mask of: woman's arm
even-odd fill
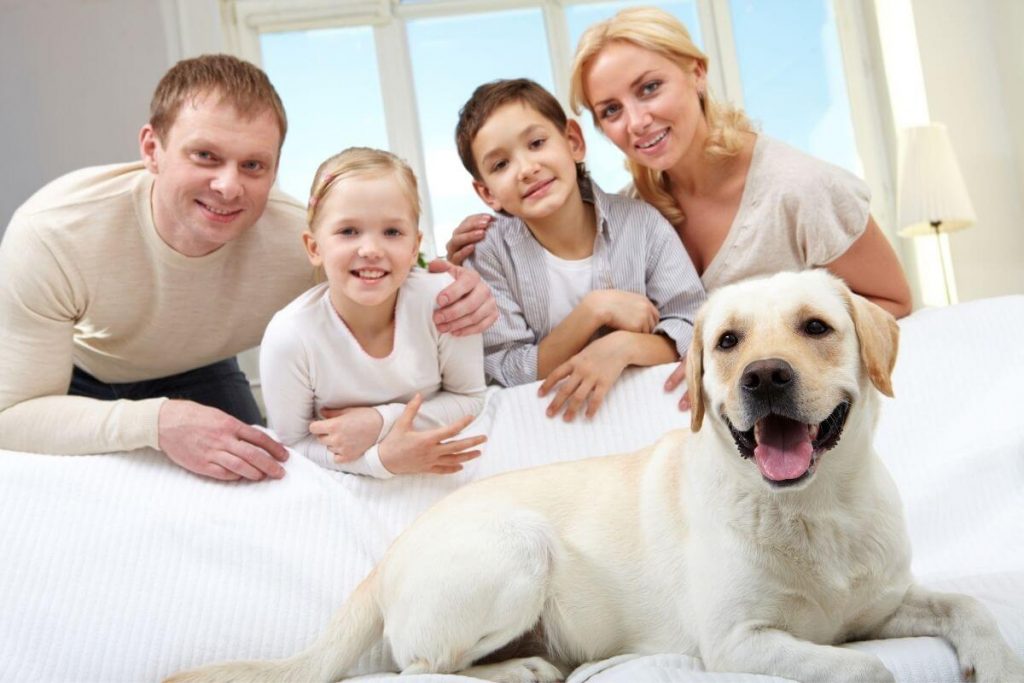
[[[903,317],[911,313],[912,303],[910,289],[902,268],[892,247],[873,218],[869,216],[866,230],[842,255],[826,265],[828,270],[845,281],[851,290],[885,309],[897,318]]]

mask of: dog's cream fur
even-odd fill
[[[558,681],[577,664],[623,653],[677,652],[700,656],[709,670],[771,674],[801,681],[889,681],[892,676],[875,656],[833,645],[853,639],[940,635],[955,645],[963,669],[984,681],[1024,680],[1024,664],[1009,650],[988,612],[969,597],[934,593],[915,585],[909,572],[910,551],[897,493],[872,444],[880,391],[891,395],[890,376],[895,360],[898,329],[891,317],[821,271],[737,284],[715,293],[701,312],[689,358],[693,434],[673,431],[644,451],[513,472],[471,484],[444,499],[401,535],[312,647],[288,660],[220,665],[174,676],[172,681],[334,681],[346,675],[368,647],[386,638],[398,670],[405,672],[456,672],[496,681]],[[831,450],[816,454],[812,469],[796,483],[772,481],[740,450],[726,421],[745,431],[761,418],[748,390],[750,364],[767,359],[786,361],[793,370],[790,409],[807,425],[818,425],[844,402],[850,406],[841,438]],[[481,665],[476,662],[530,632],[543,646],[537,656]],[[813,319],[826,323],[827,332],[807,325]]]

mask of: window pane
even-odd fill
[[[454,132],[460,109],[478,85],[495,79],[526,77],[534,80],[553,92],[554,88],[542,14],[540,10],[530,9],[409,21],[407,29],[421,129],[429,195],[433,215],[435,244],[441,253],[454,228],[468,215],[488,210],[472,189],[470,176],[461,165],[454,143]]]
[[[372,27],[354,27],[262,34],[260,39],[263,67],[278,91],[287,112],[289,127],[278,176],[278,186],[305,203],[316,168],[323,160],[349,146],[367,146],[387,149],[388,143]]]
[[[623,8],[640,5],[655,6],[670,12],[684,23],[698,47],[702,47],[696,4],[696,0],[679,0],[653,3],[645,0],[635,0],[606,3],[569,5],[565,10],[571,44],[574,51],[580,37],[586,28],[599,21],[609,18]],[[594,180],[606,191],[615,192],[629,184],[632,180],[625,166],[625,156],[594,127],[590,113],[584,110],[579,118],[587,144],[587,166]]]
[[[737,48],[746,111],[763,131],[813,155],[844,167],[858,175],[862,175],[862,168],[856,149],[836,24],[831,0],[774,0],[768,3],[751,0],[732,0],[731,5],[735,43]]]

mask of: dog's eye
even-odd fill
[[[739,340],[735,334],[731,332],[727,332],[722,334],[718,341],[717,348],[724,350],[729,349],[737,345]]]
[[[811,319],[804,324],[804,331],[811,336],[821,336],[832,330],[826,323],[818,319]]]

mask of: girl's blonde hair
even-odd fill
[[[398,182],[406,196],[413,211],[413,218],[418,223],[421,210],[417,182],[415,175],[407,163],[395,155],[387,151],[363,147],[350,147],[324,161],[317,170],[311,187],[307,210],[307,222],[311,232],[327,191],[340,180],[355,177],[376,177],[392,174]]]
[[[607,46],[616,42],[625,42],[661,55],[675,63],[686,72],[692,72],[698,63],[707,71],[708,58],[697,48],[685,26],[668,12],[652,7],[637,7],[622,10],[612,17],[588,28],[581,37],[575,53],[570,85],[570,104],[577,115],[585,108],[590,111],[596,128],[600,129],[600,123],[586,95],[583,83],[584,74],[593,59]],[[744,142],[742,134],[754,130],[742,110],[714,102],[706,92],[701,98],[701,106],[708,128],[708,135],[704,150],[706,155],[713,157],[733,156],[741,150]],[[648,168],[627,157],[627,166],[631,173],[636,191],[641,198],[655,206],[672,224],[679,225],[685,218],[683,211],[668,189],[669,181],[666,173]]]

